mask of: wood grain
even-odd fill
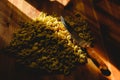
[[[115,65],[119,70],[120,68],[119,60],[120,54],[119,56],[120,50],[119,42],[120,44],[120,36],[119,38],[120,32],[120,28],[119,30],[120,25],[119,23],[120,19],[119,14],[120,16],[120,6],[114,2],[114,0],[107,1],[101,0],[94,1],[93,4],[91,1],[93,0],[68,0],[68,4],[65,6],[59,2],[63,0],[55,0],[52,2],[49,0],[43,0],[45,1],[37,0],[1,0],[0,3],[0,48],[4,47],[9,44],[10,40],[12,39],[12,35],[15,30],[19,27],[18,23],[22,20],[24,21],[28,21],[37,16],[38,16],[39,12],[42,11],[46,12],[49,14],[56,13],[59,15],[72,15],[72,12],[77,11],[79,11],[82,15],[82,16],[86,18],[89,23],[90,23],[92,31],[93,31],[96,37],[96,46],[95,44],[96,52],[98,49],[98,52],[100,55],[105,57],[105,59],[109,59],[111,63]],[[15,64],[15,58],[14,58],[10,56],[6,55],[6,53],[1,54],[0,52],[0,80],[68,80],[112,80],[107,78],[103,75],[101,73],[91,60],[92,59],[88,59],[88,64],[77,67],[76,70],[73,71],[71,75],[67,76],[65,76],[61,74],[57,75],[57,74],[46,75],[42,75],[24,70],[17,68]],[[27,6],[26,2],[27,3],[31,5],[29,7],[25,9]],[[34,7],[35,8],[31,8],[31,6]],[[12,4],[13,2],[14,4],[14,5]],[[106,49],[103,48],[107,47],[106,48]],[[101,35],[102,33],[102,37]]]

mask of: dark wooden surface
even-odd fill
[[[97,42],[96,49],[101,56],[104,56],[104,58],[109,60],[111,64],[112,64],[116,67],[118,72],[116,73],[114,71],[112,75],[120,75],[119,72],[118,74],[120,67],[119,59],[120,55],[120,36],[119,38],[120,32],[120,11],[119,0],[94,0],[94,2],[90,2],[93,0],[70,0],[70,2],[65,6],[58,2],[56,1],[63,1],[61,0],[57,0],[52,2],[49,0],[42,0],[44,1],[38,0],[26,0],[26,4],[27,3],[33,6],[36,9],[30,8],[26,8],[25,10],[26,5],[24,0],[1,0],[0,3],[0,48],[4,47],[4,46],[8,45],[8,44],[12,38],[12,34],[16,29],[16,28],[20,26],[18,25],[19,21],[23,20],[27,21],[32,20],[30,17],[34,18],[33,17],[33,16],[38,15],[39,11],[43,11],[48,13],[50,14],[53,12],[58,13],[58,15],[72,15],[72,12],[77,11],[79,11],[87,20],[90,24],[92,29],[96,36]],[[62,74],[57,75],[57,74],[46,75],[42,75],[35,73],[30,72],[23,69],[17,68],[15,64],[15,58],[14,58],[10,56],[6,55],[6,53],[0,53],[0,80],[112,80],[112,79],[111,75],[110,77],[106,77],[100,73],[100,72],[90,59],[88,59],[88,64],[79,66],[76,70],[73,71],[71,75],[67,76],[61,75]],[[117,76],[115,80],[119,80],[119,76],[117,79]],[[107,78],[111,78],[111,79],[107,79]],[[106,49],[102,48],[105,47]],[[32,12],[34,11],[35,13]]]

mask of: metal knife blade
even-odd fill
[[[107,76],[109,76],[111,74],[110,70],[109,70],[107,65],[105,64],[103,60],[102,61],[100,57],[99,59],[99,55],[98,57],[94,51],[94,48],[92,48],[91,49],[91,44],[88,42],[87,42],[79,37],[79,36],[74,30],[73,28],[72,30],[72,26],[71,28],[70,23],[69,25],[61,15],[61,21],[64,25],[65,27],[71,35],[72,37],[78,44],[82,49],[82,50],[87,52],[88,53],[88,57],[91,58],[91,59],[95,65],[99,68],[102,73],[103,74]],[[88,49],[91,50],[92,49],[92,51],[93,53],[90,52],[89,54]],[[87,44],[87,48],[86,46]]]
[[[71,35],[74,40],[76,41],[79,46],[83,48],[88,47],[90,47],[91,44],[87,42],[79,37],[78,33],[76,33],[72,27],[71,27],[69,23],[68,24],[66,20],[65,22],[65,20],[61,15],[60,19],[61,17],[61,21],[65,27]]]

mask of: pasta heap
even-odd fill
[[[76,44],[75,43],[68,31],[65,29],[64,25],[60,22],[60,18],[52,15],[48,15],[45,13],[41,12],[40,16],[35,20],[30,22],[24,22],[20,23],[21,27],[14,33],[13,38],[13,39],[8,47],[6,48],[8,52],[17,57],[17,63],[19,63],[26,66],[26,67],[34,69],[44,70],[48,72],[56,72],[63,73],[66,75],[68,75],[71,71],[74,68],[79,64],[83,64],[87,62],[87,57],[85,52]],[[78,30],[77,28],[76,30]]]

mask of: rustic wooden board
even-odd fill
[[[9,44],[9,43],[12,38],[12,33],[17,29],[19,21],[23,20],[28,21],[35,17],[39,14],[40,11],[42,11],[46,12],[50,14],[53,12],[58,13],[58,15],[72,15],[72,11],[73,12],[77,10],[78,11],[85,17],[92,27],[91,27],[95,34],[96,34],[97,38],[96,51],[97,49],[98,53],[108,59],[108,54],[111,61],[113,63],[120,69],[119,59],[120,45],[119,47],[120,40],[120,36],[119,38],[120,32],[120,28],[119,30],[120,24],[119,25],[120,18],[120,6],[114,2],[114,0],[107,1],[101,0],[97,0],[97,2],[91,3],[90,4],[90,0],[87,1],[83,0],[70,0],[70,1],[66,7],[60,3],[56,2],[59,1],[63,1],[61,0],[56,0],[52,2],[51,2],[48,0],[41,1],[39,0],[25,0],[27,1],[21,0],[1,0],[0,3],[0,48],[1,48]],[[67,80],[65,79],[72,80],[110,80],[103,76],[89,58],[89,60],[88,64],[83,66],[79,66],[70,76],[58,75],[40,75],[35,73],[31,73],[23,70],[18,70],[15,65],[15,59],[7,55],[5,55],[7,53],[1,54],[0,55],[0,80]],[[101,39],[101,35],[100,30],[103,29],[102,31],[103,35],[103,40]],[[27,7],[27,5],[26,2],[29,4],[36,8],[31,8],[31,6]],[[107,46],[107,54],[106,52],[103,47],[104,47],[103,44],[106,48]],[[107,31],[103,31],[106,27],[107,29]],[[100,46],[101,42],[103,45],[101,45]],[[102,25],[102,29],[101,27]]]

